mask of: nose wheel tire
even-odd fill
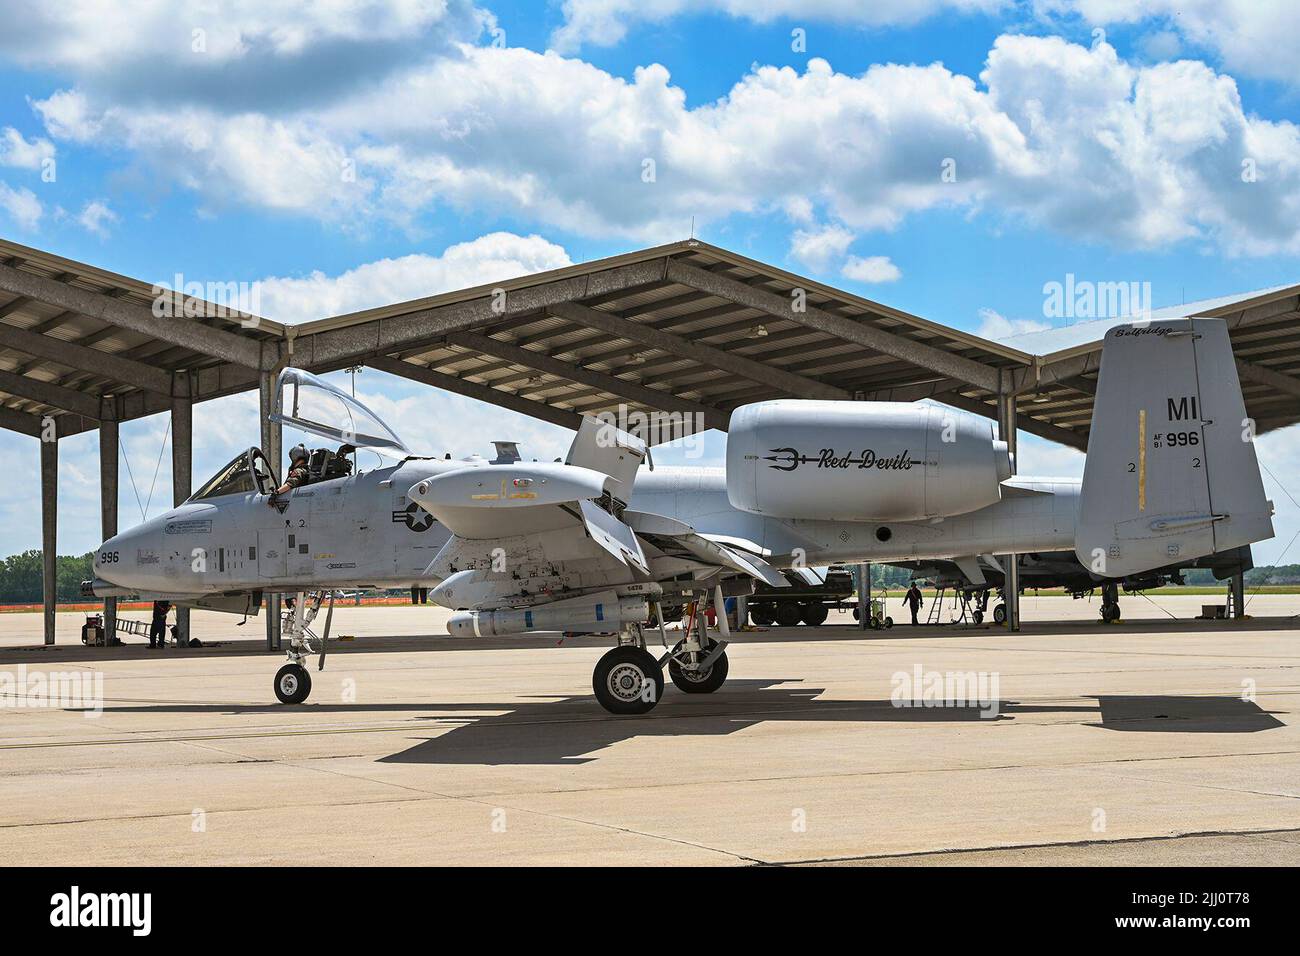
[[[290,663],[283,666],[276,674],[274,685],[276,695],[280,702],[286,704],[298,704],[304,702],[310,694],[311,688],[311,679],[308,671],[300,665],[295,663]]]
[[[650,712],[664,693],[664,677],[656,659],[644,649],[631,645],[623,645],[608,652],[598,661],[593,673],[593,691],[599,703],[609,712],[622,715],[636,715]]]
[[[721,687],[728,675],[729,665],[726,653],[724,650],[709,667],[702,670],[691,671],[684,668],[674,659],[670,659],[668,665],[669,676],[676,687],[685,693],[698,694],[712,693]],[[710,639],[707,649],[703,653],[708,654],[717,643]],[[680,642],[673,650],[678,652],[682,646]]]

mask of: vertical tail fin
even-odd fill
[[[1120,577],[1236,548],[1272,536],[1272,505],[1265,496],[1254,446],[1254,424],[1247,418],[1226,324],[1220,319],[1183,319],[1113,327],[1105,337],[1082,487],[1075,550],[1085,567],[1108,577]]]

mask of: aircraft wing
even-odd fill
[[[604,497],[614,483],[610,476],[591,469],[556,463],[520,463],[508,465],[463,468],[422,480],[410,488],[408,496],[458,537],[469,539],[488,539],[560,530],[579,520],[579,503]]]
[[[628,511],[624,516],[628,524],[635,532],[666,553],[677,551],[684,552],[706,563],[715,564],[747,575],[775,587],[788,587],[789,583],[784,576],[761,558],[697,533],[692,527],[676,519],[649,513]]]
[[[607,475],[616,482],[612,489],[613,496],[625,502],[629,499],[637,471],[647,456],[647,446],[643,440],[594,418],[584,416],[565,459],[567,465],[585,468]]]

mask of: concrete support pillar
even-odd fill
[[[173,398],[171,410],[173,505],[177,507],[190,497],[192,484],[192,400],[188,397]],[[187,648],[190,636],[190,609],[177,607],[176,614],[178,644]]]
[[[99,427],[99,459],[101,506],[101,539],[106,541],[118,533],[119,423],[114,420],[101,420]],[[115,628],[117,601],[115,597],[104,598],[103,620],[106,639],[112,639],[116,632]]]
[[[42,433],[40,444],[43,564],[43,623],[44,643],[52,646],[55,642],[55,622],[57,590],[57,521],[58,457],[58,438],[51,433],[48,439]]]
[[[282,425],[268,421],[274,405],[276,373],[272,371],[262,372],[259,381],[259,403],[262,450],[271,464],[277,481],[283,481],[282,462]],[[271,651],[281,650],[280,595],[267,593],[264,597],[264,607],[267,649]]]
[[[748,609],[748,602],[749,596],[745,594],[741,594],[736,597],[736,625],[738,630],[747,626],[749,622]]]
[[[1001,557],[1004,568],[1004,590],[1007,613],[1007,622],[1009,631],[1020,631],[1019,585],[1018,574],[1018,556],[1013,552]],[[1007,444],[1010,453],[1012,474],[1017,470],[1017,413],[1014,395],[1000,395],[998,401],[999,438]]]
[[[1229,579],[1229,585],[1232,609],[1232,618],[1237,619],[1245,618],[1245,601],[1244,572],[1239,571]]]

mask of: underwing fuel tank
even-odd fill
[[[995,438],[991,421],[938,406],[896,403],[779,400],[742,406],[731,414],[727,444],[727,490],[731,506],[746,512],[797,519],[838,520],[914,520],[961,515],[995,503],[1001,496],[1000,482],[1012,476],[1008,446]]]
[[[477,611],[459,611],[447,620],[447,632],[454,637],[487,637],[539,632],[605,633],[619,631],[622,624],[645,622],[649,616],[649,606],[644,598],[619,598],[611,596],[612,600],[564,601],[548,605],[536,605],[528,609],[517,608]]]

